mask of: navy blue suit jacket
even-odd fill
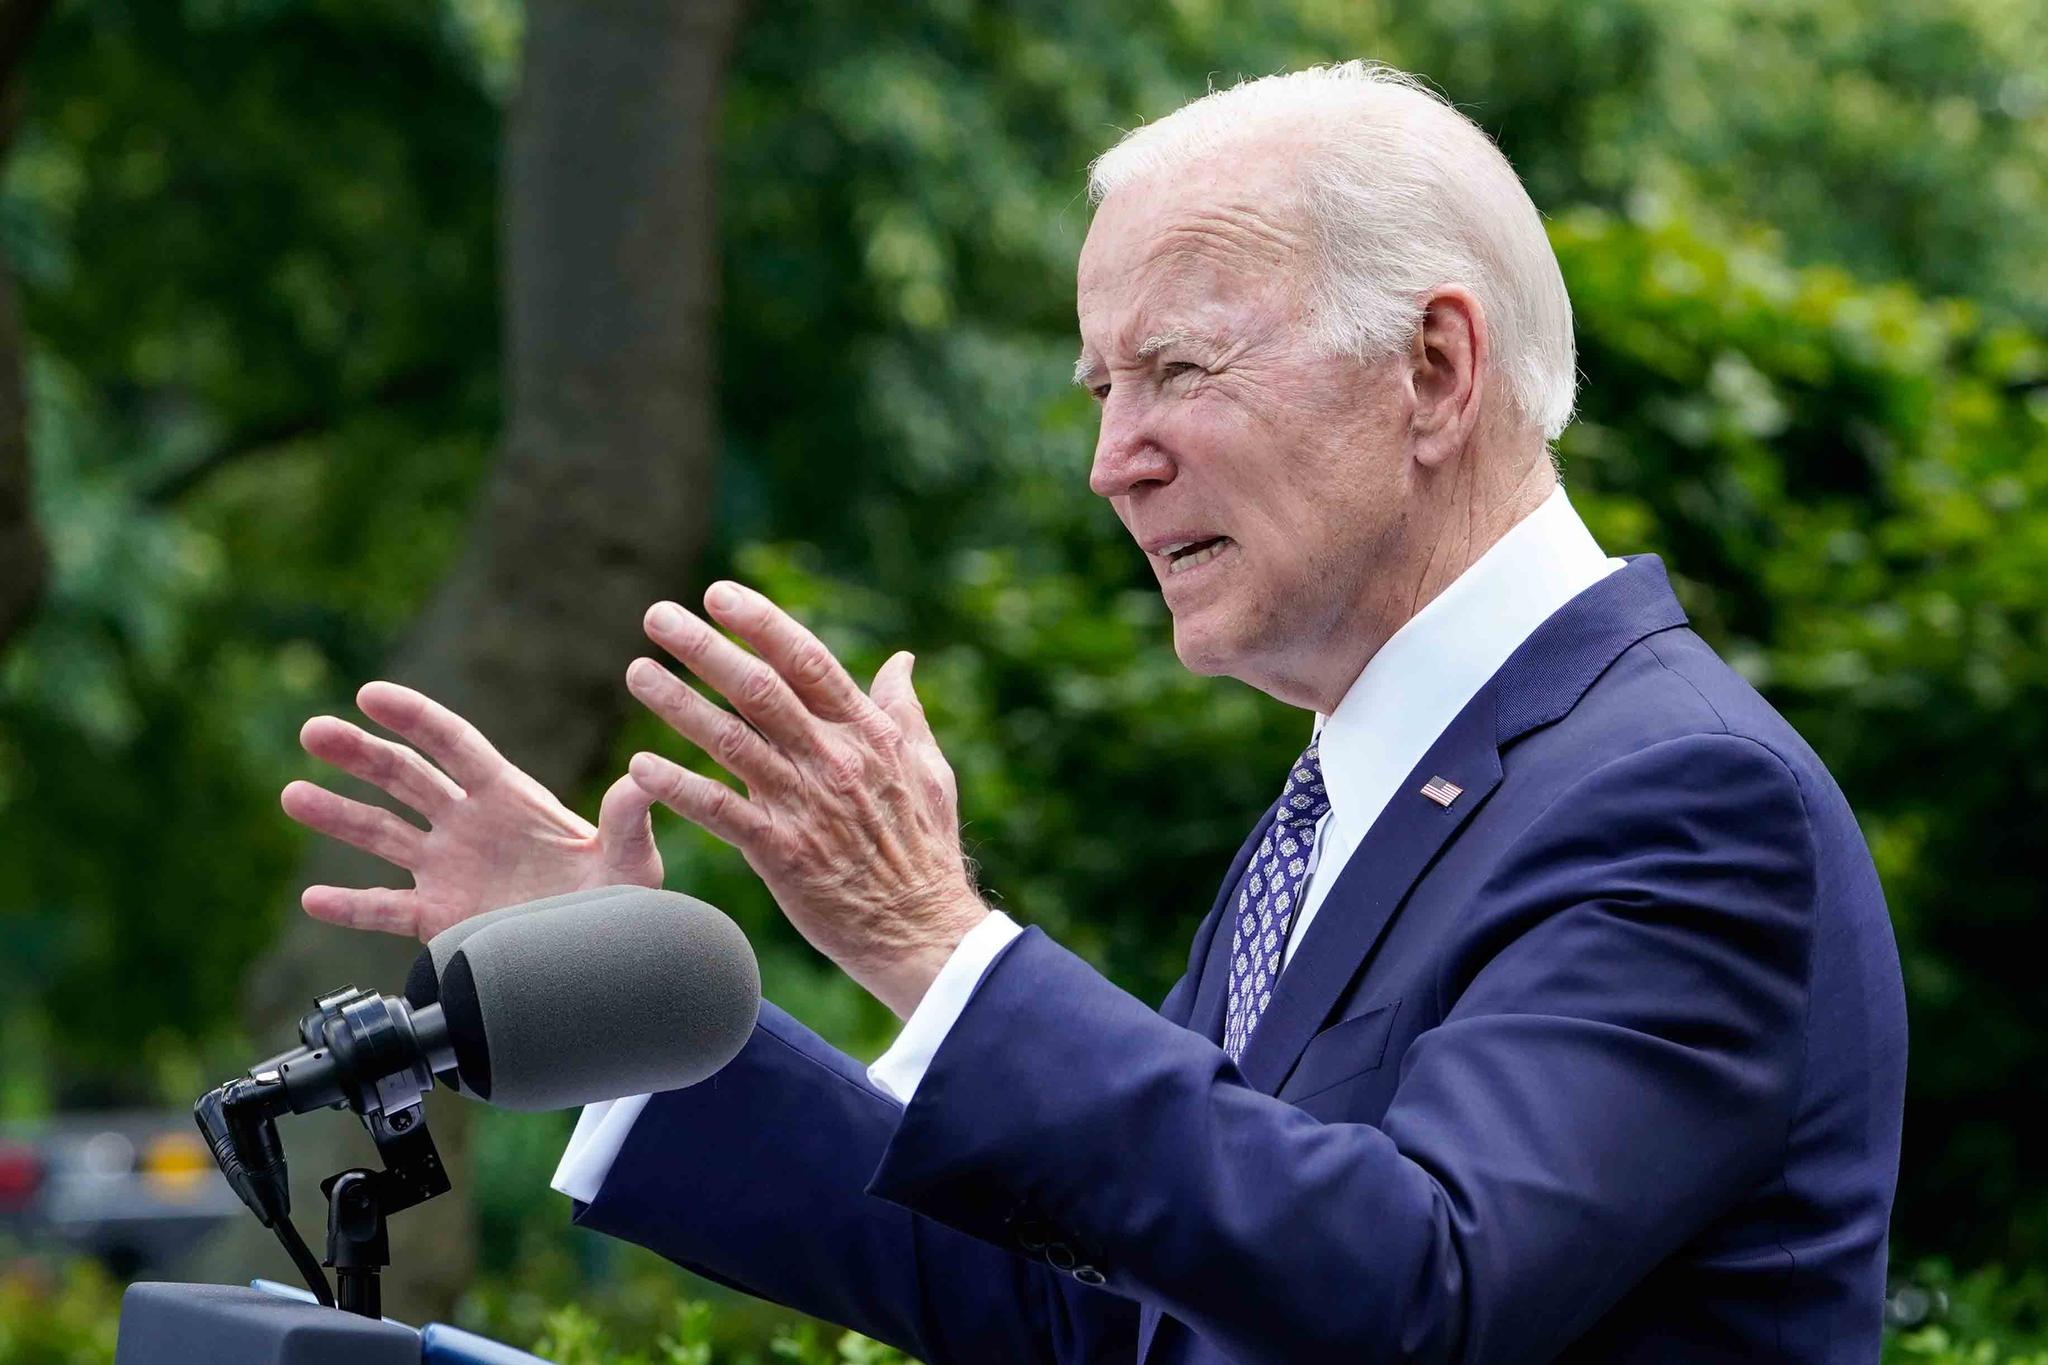
[[[1308,928],[1238,1066],[1219,1050],[1227,968],[1222,909],[1266,823],[1250,834],[1194,941],[1187,972],[1156,1013],[1033,929],[1009,944],[986,973],[906,1110],[870,1086],[864,1068],[770,1005],[741,1058],[709,1082],[650,1100],[582,1223],[644,1244],[705,1275],[890,1341],[931,1362],[1876,1362],[1907,1036],[1899,965],[1876,874],[1845,799],[1799,736],[1690,630],[1655,556],[1640,556],[1572,600],[1534,633],[1441,736],[1371,828]],[[1446,809],[1417,790],[1437,776],[1464,789]]]

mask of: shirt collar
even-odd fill
[[[1332,713],[1315,719],[1321,764],[1334,820],[1361,835],[1441,733],[1522,642],[1560,606],[1625,562],[1604,555],[1559,485],[1538,509],[1522,520],[1394,634],[1370,660]]]

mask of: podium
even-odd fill
[[[222,1285],[139,1282],[124,1293],[115,1359],[118,1365],[326,1365],[421,1365],[421,1335],[411,1328],[269,1294],[256,1289]]]
[[[539,1357],[441,1323],[431,1324],[422,1331],[387,1319],[379,1320],[320,1306],[305,1293],[279,1285],[271,1290],[222,1285],[142,1282],[130,1285],[123,1297],[115,1365],[549,1365]]]

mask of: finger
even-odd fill
[[[705,603],[714,620],[752,645],[772,666],[811,711],[827,721],[853,721],[874,710],[868,698],[828,648],[813,633],[761,593],[729,581],[719,581],[706,590]]]
[[[869,688],[869,697],[879,705],[886,706],[885,700],[899,684],[896,675],[900,670],[902,661],[908,651],[899,651],[889,657],[877,670]]]
[[[760,808],[718,781],[687,770],[669,760],[649,753],[637,753],[631,761],[628,774],[654,799],[728,843],[745,850],[767,828],[767,818]]]
[[[301,897],[302,908],[313,918],[350,927],[408,935],[416,933],[417,919],[413,891],[384,888],[355,889],[323,885],[306,887]]]
[[[920,701],[913,688],[912,675],[915,659],[909,651],[901,651],[890,657],[877,672],[870,694],[876,705],[896,722],[908,739],[918,743],[937,745]]]
[[[644,625],[647,634],[725,698],[768,739],[796,758],[814,757],[821,747],[817,718],[797,697],[786,680],[767,662],[746,652],[702,619],[671,602],[659,602],[648,611]]]
[[[508,763],[476,728],[454,712],[414,689],[381,680],[365,684],[357,694],[358,705],[370,719],[399,735],[427,755],[465,789],[480,786]]]
[[[287,815],[307,827],[340,840],[411,872],[418,864],[425,833],[388,811],[340,796],[310,782],[294,781],[285,787],[279,800]]]
[[[653,660],[644,658],[636,660],[627,671],[628,690],[666,723],[748,784],[749,791],[779,790],[792,784],[793,774],[787,758],[741,717],[721,709]]]
[[[951,805],[957,805],[957,785],[931,730],[921,702],[911,684],[915,656],[905,651],[892,656],[878,671],[870,692],[881,710],[896,723],[906,743],[923,752],[911,767],[921,772],[932,793]]]
[[[462,791],[455,783],[414,751],[371,734],[340,718],[320,716],[307,720],[300,733],[301,744],[309,754],[379,788],[432,820],[462,796]]]
[[[660,867],[652,830],[651,809],[654,799],[629,773],[623,775],[608,788],[601,802],[598,825],[600,845],[608,872],[624,881],[639,882],[641,874]]]

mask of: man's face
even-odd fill
[[[1173,617],[1176,653],[1194,673],[1232,675],[1284,698],[1327,667],[1374,592],[1373,565],[1386,562],[1401,525],[1407,485],[1402,437],[1407,411],[1390,362],[1373,365],[1315,354],[1301,284],[1310,266],[1309,243],[1293,219],[1284,153],[1233,158],[1206,173],[1140,182],[1107,197],[1094,219],[1080,258],[1077,301],[1083,350],[1077,374],[1101,404],[1100,430],[1090,478],[1146,553]]]

